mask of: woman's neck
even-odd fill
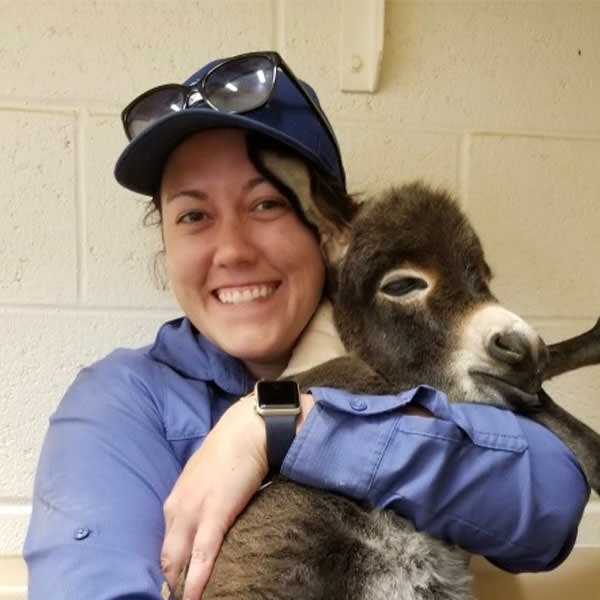
[[[286,356],[285,359],[278,361],[270,361],[266,362],[254,361],[243,361],[249,372],[257,379],[273,380],[278,378],[285,369],[289,360],[289,356]]]

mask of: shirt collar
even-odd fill
[[[241,361],[230,356],[202,336],[195,328],[186,316],[167,322],[160,328],[155,341],[150,350],[150,354],[153,359],[166,365],[188,378],[213,382],[225,392],[238,396],[248,393],[254,384],[254,380]]]

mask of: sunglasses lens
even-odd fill
[[[275,68],[271,61],[267,57],[257,56],[240,58],[223,64],[210,73],[204,84],[204,91],[206,100],[219,111],[233,113],[249,111],[262,105],[269,99],[274,84]]]
[[[183,89],[174,86],[159,88],[150,92],[141,98],[137,103],[132,106],[127,114],[126,128],[129,138],[132,139],[138,135],[157,120],[165,116],[174,112],[178,112],[184,108],[185,98]]]

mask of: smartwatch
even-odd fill
[[[270,474],[274,474],[279,472],[284,459],[296,435],[296,420],[301,411],[300,402],[300,394],[298,384],[292,380],[259,380],[255,386],[255,411],[264,419],[266,430],[266,438],[267,456]]]

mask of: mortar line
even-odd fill
[[[87,149],[85,145],[85,139],[88,127],[88,113],[86,108],[82,108],[78,111],[76,146],[77,152],[75,189],[76,199],[76,294],[77,304],[84,304],[87,299],[87,285],[88,281],[87,264],[85,257],[85,250],[87,246],[87,227],[86,166]]]
[[[137,316],[142,317],[155,317],[161,319],[175,318],[177,316],[183,316],[182,311],[175,306],[162,308],[148,307],[112,306],[68,304],[59,305],[43,304],[0,304],[0,315],[5,314],[36,314],[49,313],[57,315],[63,314],[70,315],[104,316],[108,315],[133,317]]]
[[[31,504],[32,498],[31,496],[7,495],[3,496],[0,496],[0,504],[25,505]]]
[[[26,502],[22,501],[18,502],[11,501],[7,502],[0,500],[0,517],[27,516],[31,514],[31,498]]]
[[[589,131],[567,130],[563,131],[555,130],[500,129],[478,128],[470,129],[466,133],[463,128],[448,127],[441,125],[420,126],[408,124],[403,124],[395,127],[383,119],[375,118],[363,118],[346,114],[340,114],[337,118],[339,123],[346,125],[370,125],[374,127],[383,126],[405,133],[418,134],[447,135],[463,135],[467,133],[471,137],[508,137],[559,140],[590,141],[595,142],[600,140],[600,131]]]
[[[22,98],[10,98],[2,97],[0,100],[0,110],[5,111],[52,114],[71,114],[80,110],[82,105],[86,104],[90,114],[105,116],[116,116],[120,115],[120,108],[116,105],[87,104],[84,100],[77,102],[76,100],[60,101],[43,100]]]
[[[274,32],[273,41],[275,50],[281,54],[285,54],[285,11],[284,0],[273,0],[273,20]]]

